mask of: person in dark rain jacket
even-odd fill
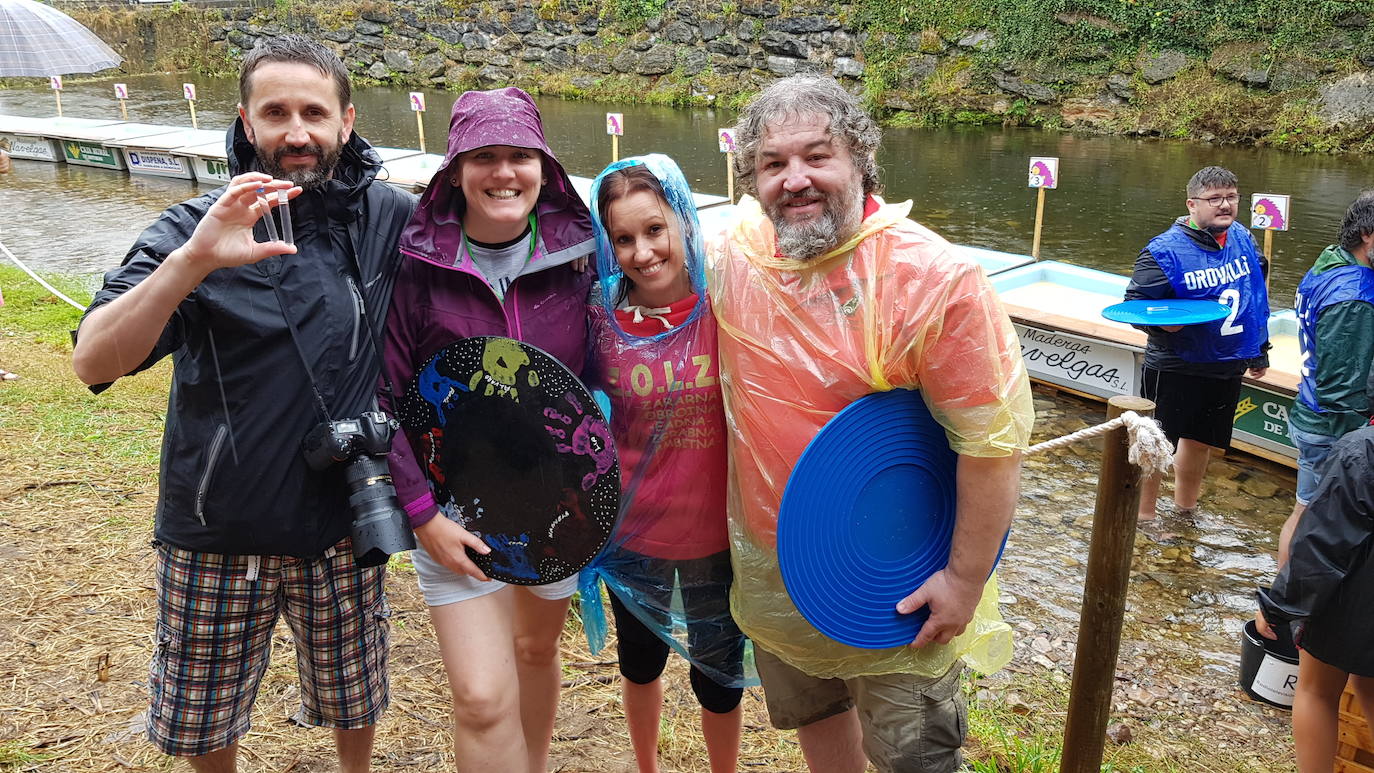
[[[1292,622],[1294,640],[1300,648],[1298,677],[1293,704],[1293,733],[1300,773],[1330,772],[1337,749],[1339,700],[1349,677],[1365,716],[1374,717],[1374,573],[1371,551],[1374,547],[1374,427],[1367,426],[1344,435],[1332,448],[1322,482],[1295,530],[1287,562],[1270,588],[1259,593],[1258,631],[1269,639],[1277,638],[1270,626]]]
[[[342,465],[313,471],[302,455],[302,438],[324,421],[356,418],[375,406],[380,360],[370,328],[381,329],[398,261],[397,244],[416,198],[375,180],[381,159],[352,130],[354,116],[347,71],[334,53],[303,37],[266,38],[245,57],[240,80],[240,117],[228,134],[230,185],[169,208],[138,240],[120,266],[107,274],[78,331],[73,365],[79,377],[95,391],[172,355],[173,377],[163,443],[157,520],[158,634],[149,682],[148,737],[167,754],[187,756],[195,770],[231,769],[268,661],[274,623],[283,612],[291,626],[301,667],[301,723],[333,728],[343,772],[368,770],[374,727],[387,703],[388,610],[383,592],[383,568],[356,566],[349,537],[351,519]],[[281,218],[266,201],[288,192],[295,245],[268,240],[264,218]]]

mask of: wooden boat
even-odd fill
[[[195,179],[199,183],[216,187],[228,182],[230,178],[229,167],[227,162],[226,145],[223,132],[220,132],[218,138],[213,142],[182,148],[180,152],[184,153],[192,163]]]
[[[40,118],[0,115],[0,149],[4,149],[14,158],[60,163],[65,161],[61,143],[53,134],[70,128],[81,128],[86,129],[111,125],[120,121],[76,118]]]
[[[1020,338],[1026,366],[1033,379],[1076,394],[1102,400],[1118,394],[1140,394],[1140,369],[1146,341],[1146,334],[1130,326],[1101,318],[1100,310],[1123,299],[1128,277],[1053,261],[1042,261],[989,273]],[[1291,466],[1296,466],[1296,450],[1287,436],[1287,417],[1297,393],[1299,358],[1296,317],[1292,309],[1273,313],[1269,317],[1270,367],[1262,379],[1245,378],[1235,415],[1233,445],[1240,450]]]
[[[183,130],[178,127],[141,123],[115,123],[103,126],[62,128],[44,132],[44,136],[58,141],[63,151],[63,158],[68,164],[88,166],[120,171],[127,171],[127,165],[119,147],[112,143],[177,133]]]
[[[105,143],[106,147],[117,148],[122,155],[129,173],[192,180],[195,176],[195,156],[187,149],[211,144],[218,140],[222,147],[224,133],[219,131],[192,129],[180,129],[175,131],[143,137],[110,140]]]

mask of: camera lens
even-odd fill
[[[355,561],[360,566],[378,566],[386,563],[390,554],[413,549],[415,544],[408,517],[404,510],[400,507],[385,458],[359,455],[344,467],[350,508],[353,515],[352,538]]]

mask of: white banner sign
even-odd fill
[[[127,85],[122,83],[117,83],[113,85],[116,98],[122,100],[128,100],[128,92]]]
[[[191,173],[183,158],[163,153],[130,150],[125,153],[130,171],[140,171],[153,174],[162,174],[190,179]]]
[[[41,137],[29,137],[5,135],[0,135],[0,149],[4,149],[12,156],[16,158],[54,162],[61,160],[60,151],[56,150],[52,141]]]
[[[425,95],[421,92],[409,92],[410,103],[412,111],[419,112],[425,112],[426,108]]]
[[[227,182],[230,178],[227,161],[220,159],[197,157],[195,161],[195,175],[198,180],[210,182]]]
[[[194,101],[197,99],[196,93],[196,85],[189,83],[183,83],[183,92],[185,100]]]
[[[59,91],[63,90],[63,83],[61,75],[55,75],[50,77],[50,86],[52,90]]]
[[[1022,355],[1031,376],[1099,396],[1108,396],[1136,393],[1136,365],[1134,352],[1122,346],[1053,331],[1049,331],[1022,324],[1014,324],[1022,346]]]
[[[623,114],[617,113],[606,113],[606,126],[608,135],[623,136]]]

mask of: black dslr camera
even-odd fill
[[[368,411],[354,419],[323,422],[308,433],[302,441],[303,455],[309,466],[316,470],[323,470],[336,463],[343,463],[352,517],[352,543],[356,562],[360,567],[378,566],[386,563],[390,554],[413,549],[416,545],[407,514],[400,506],[386,459],[398,424],[380,411]]]

